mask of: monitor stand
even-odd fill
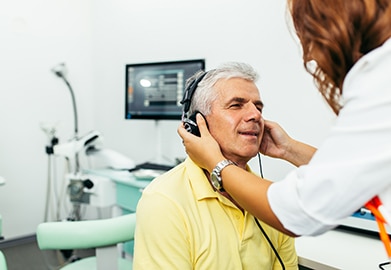
[[[157,144],[155,158],[152,160],[138,164],[132,168],[127,171],[131,171],[130,172],[136,171],[140,169],[150,170],[161,171],[167,171],[173,168],[175,166],[165,163],[164,162],[164,157],[162,153],[162,139],[161,128],[159,120],[155,119],[156,139],[156,146]]]
[[[161,128],[161,124],[159,120],[155,120],[155,127],[156,133],[155,131],[156,137],[156,163],[161,164],[163,163],[162,146],[162,139]]]

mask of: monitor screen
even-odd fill
[[[205,59],[198,59],[196,60],[190,60],[166,62],[131,64],[126,64],[126,82],[125,115],[125,119],[155,119],[180,120],[182,113],[182,106],[181,102],[184,92],[186,80],[196,72],[205,69]]]

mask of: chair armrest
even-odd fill
[[[135,213],[125,215],[108,219],[74,221],[58,222],[48,222],[39,224],[37,230],[37,239],[38,245],[41,250],[48,249],[82,249],[99,247],[113,245],[133,240],[136,221],[136,217]]]

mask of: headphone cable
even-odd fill
[[[281,265],[283,270],[285,270],[285,266],[282,260],[282,259],[278,253],[278,252],[272,243],[270,239],[259,222],[257,219],[257,218],[254,217],[254,219],[257,225],[268,242],[276,256],[278,260]]]
[[[278,253],[278,252],[274,246],[272,242],[261,225],[256,217],[254,217],[254,219],[258,227],[261,231],[264,236],[268,242],[270,246],[275,254],[278,260],[281,265],[283,270],[285,270],[285,266],[282,259]],[[258,160],[259,164],[260,172],[261,177],[263,178],[263,174],[261,158],[259,152],[258,155]]]

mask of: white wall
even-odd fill
[[[73,136],[73,114],[70,94],[65,84],[50,72],[51,68],[61,62],[65,62],[69,70],[69,79],[75,92],[77,105],[80,109],[79,116],[80,134],[93,128],[92,76],[91,27],[91,10],[90,1],[66,0],[25,0],[5,1],[1,0],[0,5],[0,31],[1,35],[0,50],[0,173],[7,181],[5,185],[0,187],[0,212],[3,218],[3,234],[6,239],[35,232],[36,225],[43,221],[44,213],[48,160],[45,150],[47,137],[40,127],[40,123],[57,124],[58,136],[63,143]]]
[[[129,63],[149,62],[205,58],[207,70],[213,68],[225,61],[243,61],[252,64],[261,74],[259,85],[265,105],[264,117],[280,122],[291,135],[317,146],[325,136],[334,117],[316,91],[311,78],[302,67],[299,47],[289,32],[285,18],[285,0],[251,0],[240,1],[228,0],[202,0],[194,1],[172,0],[146,0],[142,1],[118,0],[107,1],[99,0],[82,1],[70,0],[18,0],[7,4],[5,9],[0,6],[0,32],[5,42],[1,42],[0,111],[0,122],[2,126],[0,137],[0,174],[7,179],[7,185],[0,187],[0,212],[3,217],[3,231],[5,236],[12,237],[34,232],[37,223],[42,220],[44,211],[47,159],[44,150],[47,139],[38,126],[41,121],[54,122],[60,120],[59,137],[65,141],[72,135],[73,121],[69,94],[61,81],[48,72],[51,67],[61,61],[67,62],[70,72],[69,77],[76,95],[79,111],[79,125],[80,133],[95,129],[103,133],[105,146],[126,154],[137,163],[149,160],[157,161],[157,140],[162,140],[161,150],[164,162],[173,162],[175,158],[186,156],[176,131],[179,121],[164,121],[124,120],[125,88],[125,65]],[[291,168],[290,164],[262,157],[263,171],[267,178],[278,180]],[[259,166],[253,161],[255,171]]]
[[[99,1],[94,10],[94,30],[95,68],[94,81],[96,89],[96,103],[100,105],[95,112],[97,129],[104,132],[106,143],[117,150],[124,152],[138,162],[156,158],[156,130],[154,121],[124,120],[125,64],[153,61],[205,58],[207,69],[213,68],[225,61],[243,61],[252,64],[261,74],[259,86],[266,105],[265,116],[279,122],[294,136],[313,144],[319,143],[327,131],[333,117],[316,91],[311,77],[303,70],[299,46],[288,30],[285,14],[285,0],[265,1],[253,0],[249,1],[217,0],[212,1],[150,0],[138,2],[116,0],[114,1]],[[165,142],[161,150],[167,161],[173,161],[175,157],[184,157],[184,151],[176,132],[178,121],[167,121],[159,124]],[[265,176],[278,179],[284,175],[291,166],[281,161],[274,165],[274,161],[263,158]]]

